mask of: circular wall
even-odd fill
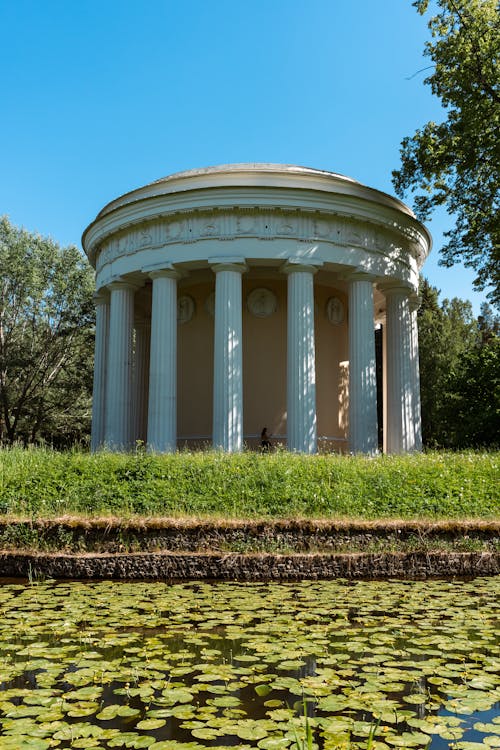
[[[161,450],[213,442],[228,450],[240,449],[242,443],[257,444],[263,427],[287,447],[313,453],[317,448],[373,451],[374,327],[384,327],[382,391],[384,395],[384,437],[388,451],[419,448],[418,362],[414,326],[419,271],[430,249],[430,235],[401,201],[338,174],[293,165],[237,164],[188,171],[169,176],[124,195],[105,206],[83,234],[83,247],[96,270],[97,316],[93,446],[128,447],[138,438]],[[367,444],[359,436],[369,423],[372,436]],[[176,310],[175,332],[172,323],[172,303]],[[163,341],[168,339],[169,353],[163,352]]]

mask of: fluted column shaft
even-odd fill
[[[247,269],[242,262],[220,262],[212,266],[216,276],[215,307],[214,368],[213,415],[213,446],[228,452],[241,451],[243,444],[242,321],[242,273]]]
[[[350,452],[357,453],[376,454],[378,446],[376,370],[374,324],[373,289],[372,281],[366,276],[360,275],[350,280],[349,291],[349,434]]]
[[[106,389],[107,360],[109,329],[109,296],[107,292],[94,294],[94,301],[96,309],[95,346],[92,410],[91,450],[96,451],[104,444],[105,436]]]
[[[409,302],[409,290],[401,287],[385,289],[386,301],[387,365],[387,437],[386,444],[388,453],[403,453],[415,449],[414,411],[413,398],[413,380],[411,362],[412,341]]]
[[[314,299],[313,278],[316,268],[312,266],[297,264],[288,264],[283,268],[288,277],[287,292],[287,440],[289,451],[311,454],[317,452],[316,385],[314,321]]]
[[[418,329],[418,319],[417,312],[420,305],[420,299],[417,297],[410,299],[411,337],[411,354],[412,388],[413,413],[414,433],[414,449],[418,451],[422,451],[422,433],[421,410],[420,385],[419,356]]]
[[[117,281],[109,285],[110,293],[110,310],[106,409],[106,419],[105,440],[106,446],[115,450],[126,450],[130,448],[132,443],[132,382],[133,348],[134,296],[137,287],[125,281]]]
[[[149,378],[150,340],[150,325],[149,321],[143,320],[138,320],[135,325],[134,381],[134,439],[146,443],[147,439],[147,424],[148,402]]]
[[[153,280],[149,383],[148,436],[147,440],[149,449],[159,452],[174,452],[176,448],[177,410],[177,281],[179,274],[173,269],[165,269],[149,274]]]

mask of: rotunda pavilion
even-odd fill
[[[169,452],[180,446],[213,446],[229,452],[258,444],[262,427],[292,452],[316,453],[318,449],[375,454],[383,432],[383,449],[391,454],[421,449],[421,433],[417,331],[418,273],[431,247],[430,235],[408,207],[395,198],[342,175],[300,166],[250,163],[219,166],[180,172],[129,192],[106,205],[83,234],[83,247],[96,271],[96,330],[92,437],[92,449],[128,450],[141,440],[153,451]],[[376,356],[375,329],[381,343]]]

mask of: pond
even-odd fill
[[[5,750],[45,750],[49,748],[150,748],[154,750],[201,750],[208,747],[269,750],[317,748],[325,750],[390,750],[395,747],[468,750],[500,747],[500,665],[498,615],[499,578],[485,578],[468,581],[326,581],[291,583],[209,583],[4,581],[0,589],[0,749]]]

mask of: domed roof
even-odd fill
[[[347,176],[325,170],[289,164],[263,163],[235,163],[193,169],[174,173],[123,194],[104,206],[97,216],[95,221],[120,208],[144,199],[188,191],[236,187],[261,188],[283,188],[306,189],[329,193],[335,193],[360,197],[390,206],[413,217],[413,212],[403,203],[389,194],[367,186]]]
[[[172,174],[149,183],[153,185],[187,177],[194,177],[202,175],[206,175],[222,173],[251,172],[260,173],[278,173],[328,176],[354,183],[360,184],[359,182],[349,177],[337,173],[299,165],[261,162],[263,163],[234,163],[197,168],[183,171]]]

